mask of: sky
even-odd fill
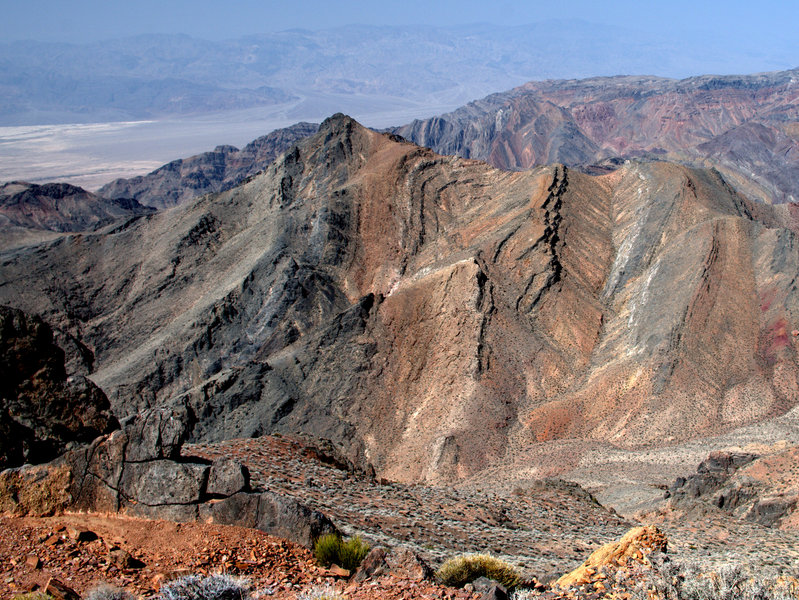
[[[0,0],[0,38],[5,41],[25,40],[75,42],[96,41],[146,33],[184,33],[195,37],[216,40],[296,28],[321,29],[349,24],[388,25],[458,25],[474,23],[491,23],[499,25],[518,25],[553,19],[574,19],[690,38],[693,43],[700,43],[703,33],[727,39],[732,43],[741,40],[754,45],[794,39],[799,31],[799,3],[792,0],[725,0],[614,1],[578,0],[515,1],[503,0],[409,0],[395,1],[279,0],[123,0]]]

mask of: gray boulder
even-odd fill
[[[184,407],[179,409],[152,409],[123,421],[122,425],[128,437],[128,443],[124,459],[128,462],[139,462],[167,458],[177,458],[180,454],[181,447],[188,435],[191,425],[188,412]]]
[[[120,493],[127,499],[151,506],[178,504],[195,504],[201,501],[208,478],[209,466],[200,464],[182,463],[169,460],[157,460],[144,463],[126,463],[120,486]]]
[[[337,533],[335,525],[322,513],[312,510],[293,499],[270,492],[256,493],[239,493],[222,500],[209,502],[200,506],[199,519],[209,522],[255,528],[275,536],[287,539],[311,549],[316,540],[325,533]]]
[[[213,461],[210,470],[206,493],[210,496],[217,496],[228,497],[243,491],[249,491],[250,477],[248,469],[240,463],[224,456]]]

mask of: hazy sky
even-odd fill
[[[377,25],[453,25],[482,22],[504,25],[516,25],[550,19],[581,19],[601,24],[611,24],[640,30],[665,32],[676,37],[684,35],[700,45],[702,32],[749,44],[770,44],[776,39],[795,39],[799,30],[799,2],[766,0],[634,0],[552,0],[538,1],[442,0],[364,1],[308,0],[124,0],[0,0],[0,36],[6,41],[25,39],[81,42],[99,40],[143,33],[182,33],[214,40],[295,28],[317,29],[355,23]]]

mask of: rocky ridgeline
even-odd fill
[[[393,129],[395,133],[438,152],[482,160],[502,169],[522,170],[545,164],[562,163],[598,173],[611,171],[624,159],[668,160],[696,166],[710,165],[721,170],[729,181],[747,194],[767,202],[795,202],[799,197],[799,139],[795,125],[797,118],[797,92],[794,85],[798,70],[743,76],[703,76],[674,80],[652,77],[601,77],[579,80],[553,80],[534,82],[472,102],[450,113],[421,120]]]
[[[789,516],[793,513],[799,500],[799,490],[795,488],[786,491],[769,489],[768,483],[746,475],[737,477],[743,468],[757,462],[760,457],[756,454],[743,452],[725,452],[721,451],[712,453],[698,465],[696,473],[685,478],[678,478],[665,494],[677,508],[688,509],[707,504],[737,517],[758,523],[767,527],[778,527]]]
[[[233,524],[258,529],[309,547],[321,534],[337,531],[332,522],[319,512],[310,510],[295,500],[269,491],[251,489],[248,470],[239,463],[224,457],[209,462],[195,457],[182,456],[180,450],[187,433],[188,414],[167,410],[152,410],[124,421],[121,429],[97,439],[87,446],[72,450],[49,464],[9,469],[0,474],[0,510],[17,514],[49,514],[66,509],[109,513],[118,512],[132,516],[181,522],[198,520],[222,524]]]
[[[130,198],[108,199],[67,183],[50,183],[39,185],[15,181],[0,185],[0,228],[6,233],[9,228],[15,228],[59,232],[72,232],[93,230],[117,220],[142,215],[151,214],[155,211]]]
[[[184,159],[175,160],[146,175],[127,179],[117,179],[103,186],[98,192],[102,197],[113,199],[134,199],[144,205],[165,208],[184,202],[203,194],[223,191],[234,187],[249,177],[264,169],[279,155],[287,150],[303,138],[316,133],[319,124],[300,122],[286,128],[276,130],[251,142],[241,149],[228,145],[219,146],[210,152],[206,152]]]

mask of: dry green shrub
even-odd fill
[[[793,580],[781,578],[771,574],[732,564],[723,566],[716,571],[692,563],[680,564],[661,559],[653,561],[651,569],[638,568],[636,572],[616,576],[616,582],[629,589],[631,600],[650,600],[654,598],[669,600],[799,600]]]
[[[52,596],[43,592],[39,591],[34,591],[18,595],[13,597],[13,600],[54,600]]]
[[[515,588],[521,581],[521,577],[516,568],[506,561],[488,554],[468,554],[455,557],[448,560],[437,571],[438,578],[446,585],[453,587],[461,587],[481,577],[485,577],[501,584],[509,589]]]
[[[318,539],[314,547],[314,556],[320,564],[326,567],[334,564],[351,571],[355,571],[369,552],[370,546],[358,536],[344,540],[337,534],[325,534]]]

